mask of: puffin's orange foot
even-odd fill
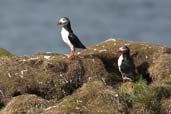
[[[74,51],[71,51],[69,55],[67,57],[68,59],[72,59],[70,58],[74,57]]]
[[[73,55],[68,55],[67,58],[70,59],[75,56]]]

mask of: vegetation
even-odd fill
[[[2,48],[0,48],[0,58],[2,56],[6,56],[10,57],[14,55],[13,54]]]
[[[2,92],[0,95],[0,114],[96,114],[94,113],[101,114],[169,114],[171,111],[171,63],[171,47],[142,42],[132,42],[119,39],[110,39],[81,51],[80,54],[69,60],[68,60],[64,54],[52,53],[40,53],[29,56],[12,56],[12,54],[7,55],[3,54],[0,58],[0,89]],[[131,50],[131,54],[134,58],[138,79],[134,82],[123,82],[118,70],[117,61],[119,54],[114,50],[124,45],[128,45]]]

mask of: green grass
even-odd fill
[[[135,83],[129,82],[123,83],[118,89],[118,93],[122,102],[125,106],[126,108],[131,109],[138,109],[142,111],[140,112],[147,112],[147,110],[152,112],[156,112],[160,111],[160,102],[157,97],[156,91],[151,88],[148,86],[146,81],[142,79],[139,80]]]
[[[0,48],[0,58],[2,56],[6,56],[10,57],[14,55],[13,54],[2,48]]]

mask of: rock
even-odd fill
[[[94,82],[86,83],[73,94],[70,96],[68,96],[60,102],[53,106],[49,107],[43,112],[40,114],[67,114],[71,113],[84,114],[93,114],[97,113],[108,114],[121,114],[121,112],[125,110],[122,109],[122,106],[119,100],[118,94],[115,91],[115,90],[110,87],[104,86],[103,82],[95,81]]]
[[[76,56],[70,60],[66,59],[66,55],[57,53],[39,53],[28,56],[7,56],[0,57],[0,103],[1,113],[6,114],[21,114],[20,111],[23,113],[36,114],[65,114],[69,113],[88,114],[101,113],[108,114],[112,113],[116,114],[143,113],[149,114],[163,111],[167,112],[167,108],[163,99],[171,98],[171,78],[170,74],[171,62],[171,47],[162,45],[143,42],[136,42],[126,41],[119,39],[110,39],[108,40],[83,50]],[[123,83],[120,72],[118,71],[117,60],[119,55],[115,50],[124,45],[128,45],[131,51],[131,55],[134,59],[137,72],[137,77],[142,77],[134,83],[130,82]]]
[[[156,80],[161,80],[168,77],[171,77],[171,63],[170,65],[171,61],[171,54],[162,54],[158,56],[153,60],[153,63],[150,67],[149,69],[150,75],[151,76],[153,81]],[[160,70],[161,69],[163,70]]]
[[[0,58],[1,63],[0,67],[1,71],[0,72],[1,78],[0,83],[0,87],[4,95],[5,95],[3,101],[7,103],[9,99],[15,96],[21,95],[26,93],[31,94],[35,94],[43,98],[48,99],[54,99],[58,100],[62,98],[67,95],[71,94],[74,90],[82,86],[83,83],[89,81],[100,80],[104,80],[108,76],[108,72],[105,70],[103,62],[98,58],[96,57],[88,57],[80,58],[82,57],[73,58],[72,60],[68,60],[62,57],[64,57],[65,56],[57,55],[48,55],[52,57],[48,61],[47,59],[43,57],[46,55],[40,55],[26,56],[15,57],[7,58]]]
[[[166,54],[171,54],[171,47],[162,45],[149,43],[145,42],[137,42],[127,41],[119,39],[110,39],[106,41],[98,44],[98,45],[93,46],[86,50],[84,50],[80,53],[83,55],[95,55],[97,56],[103,61],[106,68],[109,73],[120,75],[120,73],[118,73],[117,62],[117,60],[119,56],[117,52],[116,51],[118,48],[124,45],[130,46],[129,47],[131,51],[131,55],[133,56],[138,74],[140,74],[150,83],[152,80],[152,78],[149,72],[152,72],[148,70],[154,62],[155,64],[156,59],[161,55]],[[98,52],[101,50],[105,50],[107,51]],[[168,56],[167,58],[169,58]],[[97,50],[94,50],[95,49]]]
[[[21,96],[14,97],[7,105],[0,113],[5,114],[28,114],[26,113],[31,114],[36,114],[40,113],[46,108],[50,105],[50,102],[47,100],[41,98],[34,95],[19,95]]]

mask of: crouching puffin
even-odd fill
[[[73,57],[75,52],[76,47],[77,48],[86,49],[86,48],[81,42],[78,38],[73,32],[71,28],[71,24],[69,19],[66,17],[64,17],[60,19],[59,20],[57,23],[57,24],[62,26],[61,35],[64,42],[69,46],[71,51],[70,52],[70,53],[67,58],[69,58],[69,59]]]
[[[120,72],[122,76],[123,81],[134,81],[135,77],[135,67],[133,59],[130,55],[130,49],[126,46],[122,46],[124,47],[120,47],[118,51],[122,53],[121,54],[118,60],[118,67]]]

